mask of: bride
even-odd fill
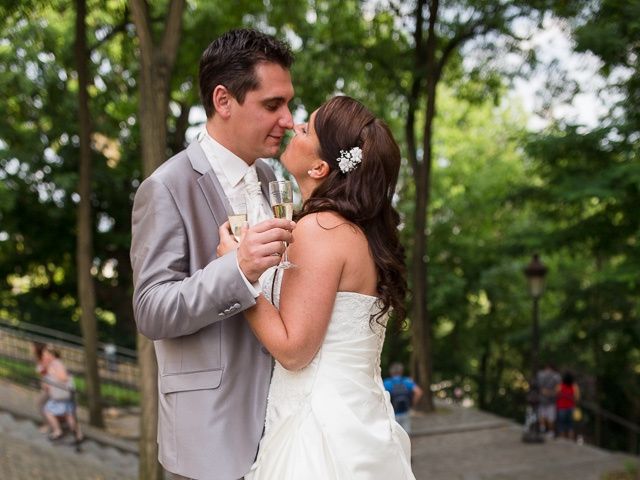
[[[388,315],[392,312],[400,319],[404,319],[403,301],[406,289],[403,252],[397,233],[399,217],[391,204],[400,165],[400,151],[388,127],[360,103],[346,96],[338,96],[328,101],[310,116],[309,123],[295,126],[295,135],[282,156],[282,163],[297,181],[304,201],[288,252],[289,259],[297,268],[270,271],[256,306],[244,313],[255,334],[276,360],[268,398],[265,429],[256,461],[245,478],[249,480],[340,479],[395,480],[414,479],[410,464],[410,445],[408,436],[395,421],[393,410],[381,379],[380,358]],[[223,225],[218,254],[223,254],[238,245]]]

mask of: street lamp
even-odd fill
[[[538,417],[537,413],[539,404],[539,386],[535,383],[538,369],[539,341],[539,315],[538,302],[544,290],[544,279],[547,272],[547,268],[540,260],[538,254],[534,254],[531,261],[523,271],[528,281],[529,292],[533,301],[532,318],[531,363],[532,373],[529,391],[527,398],[528,403],[527,412],[527,417],[525,423],[525,431],[523,434],[523,441],[529,443],[535,443],[544,442],[544,437],[540,434]]]
[[[532,320],[532,345],[531,358],[532,378],[536,378],[538,367],[539,341],[539,315],[538,302],[544,290],[544,281],[547,271],[547,267],[541,262],[537,253],[533,255],[531,262],[523,271],[528,281],[529,291],[533,301]]]

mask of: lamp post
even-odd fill
[[[534,254],[531,261],[523,271],[528,281],[529,292],[532,298],[532,344],[531,357],[532,379],[536,377],[538,369],[539,357],[539,309],[538,304],[544,290],[544,280],[547,272],[547,268],[540,260],[538,254]]]
[[[534,254],[531,261],[523,271],[528,281],[529,292],[532,298],[532,328],[531,351],[531,379],[529,391],[527,398],[528,403],[527,416],[523,441],[533,443],[544,442],[544,437],[540,434],[538,417],[537,413],[539,402],[539,394],[538,387],[535,383],[539,364],[539,311],[538,304],[544,290],[544,280],[547,272],[547,268],[540,260],[538,254]]]

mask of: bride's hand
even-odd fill
[[[220,242],[216,248],[216,252],[219,257],[224,255],[230,251],[238,249],[239,243],[235,239],[231,232],[229,220],[219,227],[219,234]],[[246,230],[246,225],[242,229],[241,240]]]

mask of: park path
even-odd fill
[[[601,480],[605,474],[615,471],[624,471],[628,464],[640,465],[639,457],[610,452],[587,445],[560,439],[548,439],[542,444],[526,444],[521,441],[522,426],[510,420],[472,408],[466,408],[439,402],[437,414],[413,416],[414,435],[412,439],[413,463],[416,480]]]
[[[107,432],[86,426],[86,411],[81,408],[78,413],[80,420],[85,422],[82,429],[86,437],[78,453],[70,435],[53,444],[38,429],[38,416],[36,402],[38,391],[12,383],[0,378],[0,479],[8,480],[135,480],[137,476],[138,460],[136,450],[137,415],[106,411]]]
[[[542,444],[525,444],[521,442],[522,427],[512,421],[471,408],[439,403],[435,414],[413,416],[414,434],[412,440],[412,462],[417,480],[601,480],[605,473],[624,470],[630,462],[640,463],[637,457],[613,453],[592,447],[563,440],[549,440]],[[85,427],[86,440],[80,453],[75,452],[71,444],[53,445],[38,431],[33,419],[37,417],[35,403],[36,391],[0,380],[0,477],[4,480],[109,480],[114,479],[135,480],[137,470],[137,458],[135,454],[138,420],[135,411],[111,411],[107,417],[107,432]],[[86,412],[79,410],[80,419],[86,418]]]

